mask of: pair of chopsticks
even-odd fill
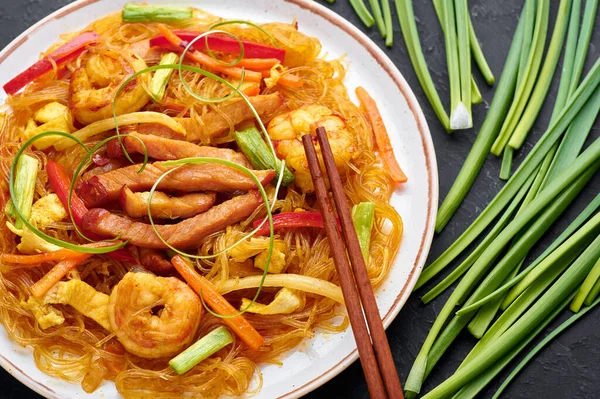
[[[404,398],[402,389],[384,329],[351,216],[350,206],[345,194],[340,176],[335,164],[332,150],[328,140],[326,130],[320,126],[316,132],[341,225],[343,236],[339,231],[334,209],[329,198],[325,178],[322,173],[312,136],[306,133],[302,139],[317,198],[320,205],[326,231],[353,331],[369,392],[372,398]],[[352,264],[351,269],[348,258]]]

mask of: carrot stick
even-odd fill
[[[235,65],[238,67],[243,67],[248,69],[257,70],[267,70],[271,68],[280,62],[278,59],[272,58],[260,59],[262,58],[243,58]],[[230,60],[229,62],[234,60]]]
[[[356,94],[361,104],[372,127],[376,144],[381,157],[388,170],[392,179],[396,183],[406,183],[407,177],[402,170],[394,155],[390,140],[382,118],[375,102],[363,87],[356,87]]]
[[[189,51],[185,54],[192,60],[206,67],[239,80],[242,76],[242,69],[237,67],[228,67],[221,64],[216,60],[209,56],[199,51]],[[158,28],[163,35],[170,43],[180,49],[181,47],[182,40],[169,29],[165,25],[159,24]],[[251,82],[260,82],[262,79],[262,73],[248,70],[244,70],[245,75],[243,80]]]
[[[92,256],[94,254],[87,254],[79,253],[78,256],[64,260],[58,263],[45,275],[42,278],[32,285],[30,289],[35,298],[42,298],[46,293],[60,281],[65,275],[79,264]]]
[[[217,313],[224,316],[229,315],[236,314],[237,310],[220,294],[217,291],[214,285],[204,277],[194,271],[193,267],[182,257],[177,255],[170,260],[176,269],[192,289],[199,295],[201,295],[205,302]],[[251,349],[256,350],[262,345],[264,339],[243,316],[239,315],[234,317],[224,318],[221,320],[236,333],[242,341],[246,343]]]
[[[296,75],[290,74],[292,73],[288,73],[280,76],[280,77],[277,83],[287,87],[300,88],[303,84],[302,78]],[[262,72],[263,78],[270,78],[271,74],[270,69]]]
[[[62,261],[78,257],[83,253],[68,249],[60,249],[60,250],[44,253],[32,255],[6,254],[0,255],[0,259],[2,262],[15,264],[28,265],[35,265],[52,261]],[[99,248],[116,244],[113,242],[97,242],[94,243],[82,245],[82,247],[91,248]]]

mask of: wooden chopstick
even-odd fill
[[[355,295],[357,286],[362,304],[363,310],[366,317],[380,373],[390,398],[403,398],[403,392],[377,305],[351,216],[349,203],[344,192],[343,185],[335,163],[332,151],[324,128],[318,127],[317,134],[323,159],[331,186],[336,207],[341,223],[344,240],[352,266],[351,272],[353,271],[356,284],[350,291]],[[306,149],[310,146],[315,155],[314,159],[308,158],[309,168],[318,170],[322,184],[321,188],[325,189],[325,199],[329,201],[325,185],[316,156],[316,152],[310,136],[304,136],[303,142],[307,156],[311,149]],[[328,234],[329,242],[341,242],[334,237],[332,241]],[[343,258],[348,266],[347,257],[343,254]],[[345,289],[343,283],[341,289]],[[354,328],[354,322],[350,320]],[[313,174],[313,183],[315,178]]]
[[[361,363],[371,398],[387,398],[378,365],[363,314],[357,289],[345,249],[343,245],[333,245],[333,243],[344,243],[338,227],[333,207],[330,201],[311,135],[307,133],[302,138],[317,198],[320,205],[326,233],[330,243],[330,247],[342,289],[344,299],[358,350]]]

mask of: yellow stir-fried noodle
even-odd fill
[[[31,287],[52,268],[54,264],[22,265],[1,262],[0,267],[0,320],[13,342],[32,348],[36,364],[45,373],[68,381],[79,382],[86,392],[94,392],[104,380],[112,380],[123,397],[178,397],[184,394],[210,398],[260,391],[262,380],[258,365],[268,363],[280,363],[284,353],[295,348],[303,339],[312,337],[318,329],[333,332],[344,331],[349,325],[344,308],[331,299],[299,291],[302,306],[291,313],[263,315],[248,312],[243,315],[265,339],[259,350],[252,350],[236,336],[234,342],[182,375],[177,375],[168,364],[171,357],[142,358],[125,350],[114,331],[107,330],[68,304],[52,304],[52,311],[62,314],[64,323],[42,329],[31,303]],[[348,66],[343,59],[329,60],[320,57],[321,45],[318,39],[302,34],[294,23],[268,23],[261,26],[268,35],[252,26],[235,24],[218,27],[243,39],[281,48],[286,51],[283,73],[301,77],[302,85],[299,89],[278,84],[270,88],[261,85],[260,94],[281,93],[286,104],[263,121],[266,125],[273,116],[313,105],[326,107],[345,124],[345,128],[355,142],[348,157],[342,158],[346,193],[352,204],[367,201],[375,203],[375,218],[367,267],[374,288],[379,286],[387,276],[399,248],[403,232],[402,220],[389,202],[395,186],[375,154],[372,129],[364,114],[349,98],[344,79]],[[54,65],[54,70],[39,78],[19,93],[8,97],[2,116],[0,139],[0,206],[4,209],[9,200],[9,172],[16,153],[23,144],[28,126],[37,111],[49,103],[57,102],[72,109],[71,79],[95,57],[104,61],[95,63],[91,87],[103,87],[120,72],[119,83],[132,74],[139,55],[146,66],[158,65],[162,52],[143,44],[160,33],[157,23],[123,23],[119,13],[99,19],[86,28],[100,34],[98,42],[61,67]],[[236,149],[234,135],[235,121],[216,104],[204,103],[195,99],[183,85],[182,78],[196,94],[208,98],[222,98],[232,92],[226,85],[190,71],[171,74],[162,102],[149,101],[139,110],[160,112],[176,118],[190,118],[185,129],[202,131],[206,115],[220,114],[230,127],[217,136],[204,134],[195,143]],[[339,284],[325,231],[313,228],[297,228],[279,231],[275,239],[285,243],[286,259],[282,272],[312,277]],[[252,257],[265,248],[265,239],[247,240],[240,246],[216,257],[196,260],[196,270],[218,286],[228,280],[263,274],[262,270],[253,266]],[[91,256],[62,280],[82,280],[100,293],[108,295],[128,272],[141,272],[144,268],[116,261],[106,256]],[[27,149],[24,153],[40,160],[34,201],[51,193],[45,166],[50,159],[62,164],[70,178],[86,154],[86,149],[75,145],[64,151]],[[245,220],[203,238],[196,246],[198,255],[211,255],[228,248],[252,229],[252,223],[266,217],[266,204],[262,204]],[[272,212],[319,211],[314,195],[302,187],[298,183],[280,190]],[[85,243],[67,219],[49,224],[44,230],[48,235],[74,243]],[[19,238],[8,229],[7,222],[11,221],[3,210],[0,215],[0,253],[18,253]],[[194,18],[168,28],[204,31],[222,19],[195,9]],[[192,343],[224,321],[204,310]],[[91,108],[74,115],[82,117],[67,121],[68,134],[81,129],[97,110]],[[256,289],[226,293],[225,298],[238,309],[243,298],[253,298]],[[111,169],[88,162],[82,179],[103,173]],[[271,303],[279,288],[263,288],[256,302]],[[91,146],[112,135],[114,131],[88,138],[86,145]],[[146,91],[152,74],[148,74],[138,81]],[[265,187],[270,199],[276,191],[274,181]],[[75,32],[62,35],[62,44],[80,34]],[[122,113],[133,112],[123,98]],[[105,93],[111,103],[117,89]],[[238,82],[222,76],[236,86]],[[291,152],[287,163],[293,164]],[[186,59],[186,64],[199,66]]]

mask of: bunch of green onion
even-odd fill
[[[461,264],[421,298],[427,304],[455,282],[459,282],[440,312],[415,361],[405,386],[408,398],[420,393],[423,382],[461,331],[466,328],[479,341],[452,376],[423,397],[428,398],[473,398],[496,376],[564,309],[586,312],[598,303],[600,284],[600,196],[596,196],[563,233],[539,256],[525,267],[528,253],[580,193],[600,167],[600,137],[582,150],[600,110],[600,59],[580,83],[595,16],[598,0],[588,0],[581,19],[582,0],[561,0],[551,40],[539,75],[540,58],[545,45],[537,45],[547,29],[548,4],[547,0],[526,0],[497,91],[481,131],[449,197],[460,201],[474,180],[472,169],[478,169],[494,144],[505,140],[504,151],[523,141],[521,134],[530,129],[544,101],[562,49],[564,61],[552,118],[545,133],[498,194],[473,223],[443,254],[424,270],[417,284],[419,289],[435,277],[487,231],[485,236]],[[458,205],[448,203],[448,197],[440,209],[437,228],[442,228]],[[516,369],[509,379],[550,339],[580,317],[575,315],[532,351]],[[504,131],[512,133],[502,139]]]
[[[474,31],[467,5],[467,0],[433,1],[445,38],[449,77],[451,93],[450,98],[450,117],[446,112],[433,82],[420,44],[413,7],[412,0],[395,0],[395,4],[400,26],[404,37],[409,55],[419,81],[439,120],[447,131],[472,128],[472,120],[471,105],[481,103],[482,98],[476,83],[471,74],[471,58],[473,58],[487,83],[492,86],[495,81],[493,74],[486,61]],[[363,0],[348,0],[364,25],[369,28],[376,25],[387,46],[393,47],[393,27],[390,0],[369,0],[370,11]],[[334,0],[327,0],[332,4]]]

